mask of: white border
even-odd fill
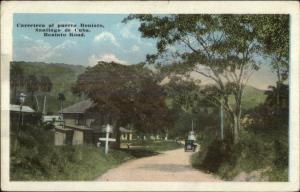
[[[1,113],[1,190],[19,191],[19,190],[42,191],[61,191],[66,190],[71,191],[106,191],[108,190],[123,191],[198,191],[202,190],[207,191],[299,191],[299,71],[299,3],[278,1],[271,2],[263,1],[253,1],[255,2],[243,1],[211,2],[207,1],[203,2],[188,1],[170,1],[156,2],[144,1],[140,2],[134,1],[116,2],[118,1],[104,2],[97,2],[93,1],[83,2],[27,2],[2,2],[1,7]],[[218,183],[200,182],[10,182],[8,177],[9,171],[9,124],[9,63],[12,59],[12,35],[13,13],[98,13],[114,13],[118,14],[125,13],[222,13],[247,14],[247,13],[256,14],[291,14],[291,51],[290,60],[291,64],[290,73],[290,99],[290,130],[289,134],[290,140],[290,157],[289,182],[222,182]]]

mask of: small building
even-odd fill
[[[85,100],[65,108],[61,111],[59,111],[60,115],[62,112],[66,127],[67,126],[72,126],[81,127],[83,128],[88,127],[90,128],[92,123],[95,119],[94,118],[94,113],[87,112],[89,111],[87,110],[96,105],[89,99],[88,99],[86,100]]]
[[[28,106],[24,105],[21,107],[20,105],[10,104],[10,122],[12,126],[14,126],[20,123],[22,123],[22,124],[26,122],[31,123],[36,123],[37,119],[37,115],[35,110]]]
[[[96,139],[92,137],[96,134],[93,134],[94,129],[91,128],[91,124],[96,119],[92,116],[96,115],[90,112],[87,110],[94,106],[94,103],[90,100],[88,99],[67,107],[65,108],[61,111],[59,111],[59,114],[63,114],[64,124],[63,128],[57,128],[56,126],[56,132],[59,134],[56,134],[57,138],[64,140],[64,142],[60,141],[56,143],[60,143],[76,145],[86,143],[94,143]],[[71,131],[71,136],[66,136],[70,133],[67,131]]]
[[[121,140],[127,141],[131,141],[133,138],[133,131],[125,128],[123,127],[118,128],[120,129],[121,135]]]

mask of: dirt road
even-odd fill
[[[190,158],[193,153],[191,152],[186,152],[182,149],[175,149],[156,156],[147,157],[135,160],[132,160],[125,163],[116,168],[110,170],[96,180],[100,181],[221,181],[212,175],[207,174],[193,168],[190,164]]]

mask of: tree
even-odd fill
[[[158,83],[153,73],[142,65],[138,65],[126,66],[112,62],[110,63],[100,62],[95,66],[87,69],[83,74],[79,75],[76,83],[71,90],[78,95],[84,94],[93,101],[95,102],[96,106],[91,110],[102,114],[103,119],[103,123],[110,123],[115,127],[117,146],[120,147],[120,134],[119,127],[129,124],[133,125],[137,129],[146,132],[154,131],[169,125],[168,121],[170,117],[165,102],[165,98],[163,89]]]
[[[39,81],[35,75],[29,75],[28,77],[27,75],[26,82],[26,88],[29,93],[30,91],[31,97],[31,104],[35,110],[36,108],[36,104],[34,104],[34,93],[39,90]]]
[[[239,138],[241,111],[242,113],[241,103],[243,92],[248,80],[255,70],[259,69],[258,63],[256,62],[255,57],[259,50],[259,43],[257,42],[255,34],[251,25],[251,16],[245,15],[170,15],[164,16],[142,15],[131,15],[123,21],[127,22],[132,19],[138,19],[141,23],[139,30],[144,38],[157,38],[157,54],[147,55],[147,63],[154,63],[159,66],[168,67],[171,73],[177,73],[186,74],[191,72],[195,72],[213,82],[220,95],[212,95],[207,98],[218,106],[222,105],[230,117],[233,126],[231,131],[234,139],[234,143],[238,142]],[[233,95],[234,101],[233,105],[229,104],[229,95]],[[172,52],[172,48],[177,50]]]
[[[258,40],[263,46],[263,52],[267,58],[271,58],[271,65],[273,69],[277,76],[276,93],[277,113],[279,113],[280,107],[280,95],[279,90],[284,81],[288,79],[289,63],[289,15],[265,15],[260,18],[253,18],[252,22],[254,29],[257,34]]]
[[[165,88],[167,96],[171,99],[173,104],[176,105],[180,106],[183,111],[187,113],[192,113],[194,109],[194,106],[198,104],[196,103],[199,102],[201,95],[199,94],[200,92],[200,88],[199,86],[195,84],[195,82],[188,80],[183,80],[182,78],[178,77],[171,77],[170,82],[164,86],[166,87]]]
[[[24,77],[24,72],[20,65],[17,64],[13,62],[11,62],[10,73],[10,85],[13,91],[12,99],[14,103],[16,100],[17,94],[17,90],[18,88],[22,88],[24,85],[25,75]]]

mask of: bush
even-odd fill
[[[255,134],[252,132],[242,131],[240,137],[240,141],[237,145],[233,145],[228,142],[214,141],[207,147],[203,149],[192,157],[192,165],[196,168],[209,172],[217,173],[222,178],[226,180],[231,180],[240,173],[243,172],[249,173],[256,170],[266,170],[263,175],[268,177],[270,181],[287,181],[288,172],[287,174],[288,166],[288,149],[286,141],[282,143],[280,139],[274,140],[265,138],[265,135]],[[278,135],[277,138],[281,138]]]

